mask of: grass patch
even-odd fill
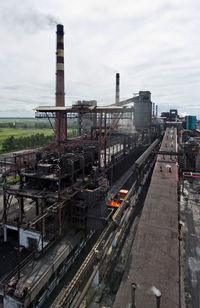
[[[22,137],[27,137],[33,135],[40,134],[44,134],[45,136],[49,136],[53,134],[52,129],[34,129],[26,128],[28,129],[16,128],[0,128],[0,151],[2,147],[2,142],[7,138],[11,136],[14,136],[15,138]]]
[[[12,136],[16,139],[23,137],[29,137],[38,134],[43,134],[45,137],[50,136],[54,136],[53,130],[46,128],[48,129],[26,128],[0,128],[0,152],[2,152],[2,145],[3,141]],[[77,131],[78,130],[74,129],[68,128],[68,137],[71,137],[76,135]],[[23,147],[21,148],[19,148],[19,150],[24,149],[26,148]],[[31,146],[27,147],[28,148]]]
[[[23,137],[33,135],[38,133],[42,133],[46,136],[48,135],[52,135],[52,129],[42,129],[24,128],[0,128],[0,140],[5,139],[11,136],[18,137]]]

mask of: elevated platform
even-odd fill
[[[179,308],[179,251],[178,228],[178,211],[177,192],[178,170],[176,156],[169,154],[177,151],[177,129],[167,128],[162,143],[160,150],[162,154],[157,156],[157,161],[154,169],[151,182],[136,235],[136,236],[122,280],[121,284],[115,299],[114,308],[128,307],[147,308],[156,306],[155,288],[162,294],[160,299],[162,308]],[[135,299],[135,306],[131,287],[132,282],[136,284]],[[165,151],[167,155],[162,155]]]

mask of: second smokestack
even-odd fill
[[[116,105],[119,104],[120,98],[120,74],[118,73],[116,73],[116,92],[115,103]]]

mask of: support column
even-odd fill
[[[117,239],[116,235],[115,235],[112,242],[112,247],[115,248],[117,243]]]
[[[3,217],[3,222],[6,223],[7,219],[7,202],[6,193],[3,188],[3,206],[4,210]]]
[[[98,156],[99,162],[99,168],[101,168],[101,157],[102,143],[102,112],[100,113],[100,117],[99,122],[100,120],[99,127],[99,149],[98,153],[99,152],[98,154],[99,158]]]
[[[82,120],[81,115],[82,114],[78,113],[78,136],[81,136],[81,132]]]
[[[106,153],[107,155],[106,151],[107,145],[106,140],[105,138],[104,145],[104,167],[105,167],[107,162],[106,157],[107,156]],[[104,137],[106,134],[106,112],[104,115]]]
[[[61,188],[61,169],[59,166],[59,172],[58,185],[58,200],[60,200]]]
[[[20,176],[20,191],[22,189],[24,184],[23,181],[21,174]]]
[[[62,233],[62,217],[61,212],[62,214],[61,206],[59,206],[58,209],[58,221],[59,233],[59,237]]]
[[[72,168],[72,184],[74,184],[74,162],[75,161],[71,160]]]
[[[42,242],[42,250],[43,252],[44,244],[45,229],[45,217],[44,217],[41,222],[41,228]],[[43,216],[45,206],[46,204],[46,200],[44,199],[42,199],[41,209],[41,213]]]
[[[111,168],[111,175],[110,186],[114,185],[113,184],[113,165]]]
[[[44,243],[45,229],[45,218],[43,218],[42,221],[42,252],[44,247]]]
[[[22,224],[23,219],[24,207],[24,201],[23,196],[20,196],[19,199],[19,212],[20,210],[19,217],[19,224]]]
[[[92,283],[92,286],[97,287],[99,286],[99,270],[97,271]]]
[[[111,160],[110,153],[110,146],[109,144],[108,151],[108,162],[109,164]]]
[[[8,227],[4,226],[4,242],[7,242],[7,228]]]
[[[21,218],[17,219],[17,228],[18,240],[17,255],[17,275],[19,281],[20,278],[20,265],[21,259],[20,244],[20,219]]]
[[[82,159],[82,165],[83,163],[82,168],[82,173],[83,179],[84,181],[85,173],[85,158],[83,154]]]
[[[36,216],[40,215],[39,214],[39,208],[38,199],[35,200],[36,210]]]
[[[58,216],[57,211],[54,216],[54,233],[55,235],[58,231],[57,232],[58,226],[57,228],[58,224]]]
[[[123,152],[125,155],[126,147],[127,144],[126,143],[127,140],[129,145],[129,140],[128,140],[125,138],[124,137],[123,144]]]

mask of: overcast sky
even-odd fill
[[[114,102],[115,92],[115,73],[120,72],[120,95],[121,99],[129,98],[141,90],[149,90],[152,94],[152,101],[158,104],[159,113],[176,107],[182,115],[188,114],[200,116],[199,92],[200,88],[200,0],[194,0],[34,0],[8,0],[0,2],[0,72],[0,117],[7,116],[34,116],[33,108],[40,105],[55,105],[55,79],[56,23],[63,23],[65,30],[65,80],[66,106],[77,100],[97,100],[99,105],[106,105]]]

